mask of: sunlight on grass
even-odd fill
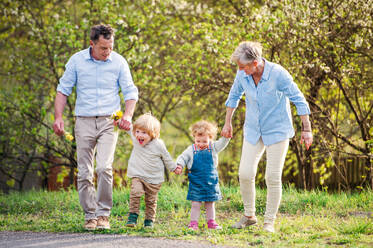
[[[216,220],[222,226],[224,230],[208,230],[205,218],[205,210],[202,208],[198,231],[192,231],[187,228],[190,212],[190,202],[186,200],[187,188],[174,183],[165,183],[160,190],[157,211],[157,216],[154,229],[144,229],[143,225],[145,204],[142,200],[138,225],[134,228],[124,227],[128,216],[129,194],[129,188],[114,189],[113,198],[113,207],[110,219],[111,223],[111,230],[101,231],[94,231],[94,233],[113,233],[151,237],[165,237],[173,239],[194,240],[208,242],[215,244],[242,247],[252,246],[265,247],[320,247],[337,246],[360,247],[373,247],[373,233],[372,214],[373,196],[372,191],[368,190],[358,193],[344,193],[332,194],[322,191],[312,191],[308,192],[300,191],[290,187],[285,187],[276,225],[276,233],[272,234],[267,233],[262,230],[263,216],[265,210],[266,190],[257,189],[257,196],[256,200],[258,224],[244,229],[237,230],[229,227],[243,215],[243,208],[239,188],[230,186],[222,186],[223,200],[216,203]],[[0,230],[16,231],[85,232],[82,226],[84,218],[79,202],[78,193],[74,190],[53,192],[33,191],[22,193],[0,194]]]

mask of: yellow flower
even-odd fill
[[[116,111],[116,112],[112,114],[111,119],[112,119],[116,121],[122,118],[123,114],[124,113],[120,110]]]
[[[64,134],[65,138],[69,141],[72,141],[74,139],[73,135],[69,134],[71,133],[65,132]]]

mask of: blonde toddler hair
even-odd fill
[[[195,137],[201,135],[207,134],[208,135],[210,139],[215,139],[218,129],[216,124],[205,120],[201,120],[192,125],[190,129],[191,129],[192,136]]]
[[[150,114],[152,113],[147,113],[142,115],[134,122],[133,127],[133,133],[135,134],[136,129],[141,129],[147,132],[147,134],[152,138],[150,139],[159,138],[160,134],[160,125],[161,127],[159,120]]]

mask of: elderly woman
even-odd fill
[[[294,103],[302,121],[301,143],[305,143],[307,149],[311,146],[313,139],[311,125],[309,119],[310,109],[303,95],[293,80],[289,72],[279,65],[268,61],[262,58],[262,47],[260,43],[254,42],[241,42],[232,55],[230,59],[238,65],[238,70],[226,103],[227,110],[225,124],[222,130],[222,136],[232,137],[232,117],[241,97],[245,92],[246,111],[244,129],[244,137],[239,172],[240,188],[244,206],[244,216],[231,227],[241,228],[258,223],[255,214],[255,178],[259,161],[266,149],[266,168],[265,177],[267,188],[267,198],[263,229],[269,232],[274,232],[274,223],[281,199],[282,191],[281,177],[290,138],[294,137],[294,130],[292,124],[292,118],[289,100]]]

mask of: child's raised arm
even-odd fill
[[[213,143],[213,147],[217,153],[218,153],[223,150],[225,149],[228,144],[230,140],[230,138],[222,137],[221,138]]]

